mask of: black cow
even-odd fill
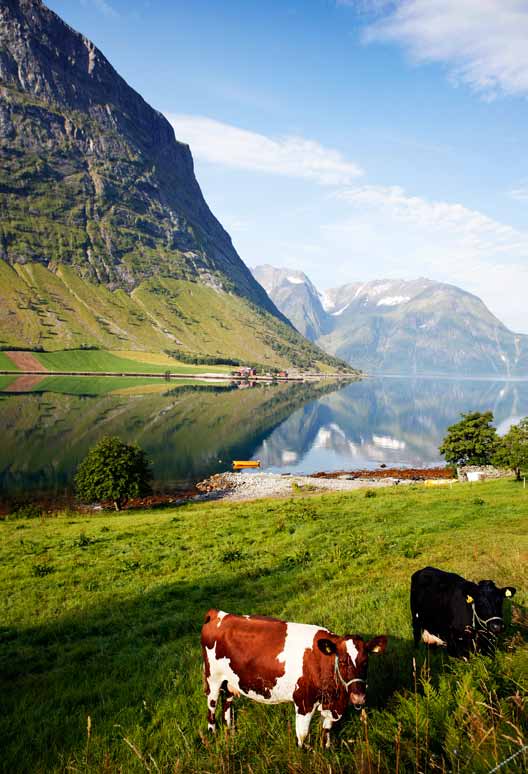
[[[451,656],[464,656],[470,652],[480,651],[490,656],[493,652],[497,636],[503,631],[502,604],[505,597],[512,597],[517,590],[512,587],[497,588],[492,580],[482,580],[477,584],[467,580],[459,575],[431,567],[426,567],[412,574],[410,600],[415,647],[422,639],[426,644],[443,646]]]

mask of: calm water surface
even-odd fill
[[[0,397],[0,490],[2,498],[46,492],[63,493],[69,489],[76,466],[99,437],[110,434],[141,444],[153,462],[156,490],[163,491],[200,479],[214,472],[229,469],[232,458],[260,458],[264,470],[279,472],[310,472],[325,470],[377,468],[382,462],[389,466],[418,467],[443,463],[437,449],[449,424],[458,420],[461,411],[492,409],[500,432],[528,413],[528,381],[379,378],[339,385],[283,384],[247,388],[202,386],[130,382],[112,384],[109,380],[47,379],[39,385],[19,384],[20,392],[13,392],[13,384],[4,385]]]

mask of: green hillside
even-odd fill
[[[68,771],[184,774],[286,774],[391,774],[407,772],[449,772],[485,774],[528,742],[526,707],[528,664],[527,630],[528,544],[525,527],[528,492],[509,480],[437,490],[420,487],[396,487],[365,499],[365,492],[247,503],[199,504],[161,511],[62,515],[39,519],[0,522],[0,538],[2,712],[0,716],[1,771],[55,774]],[[290,620],[324,625],[339,633],[388,634],[387,655],[370,658],[367,714],[349,712],[333,734],[332,749],[321,749],[319,712],[312,720],[308,749],[296,749],[292,705],[266,706],[240,699],[235,701],[236,733],[207,737],[199,636],[204,614],[212,606],[232,612],[269,614]],[[413,648],[408,598],[411,573],[428,563],[456,571],[475,580],[492,577],[498,585],[515,584],[518,594],[505,607],[507,631],[495,659],[472,657],[467,662]],[[502,769],[512,774],[526,770],[527,755]]]
[[[55,273],[43,265],[34,263],[11,266],[0,260],[0,346],[4,349],[23,347],[51,351],[94,346],[109,350],[178,351],[189,354],[231,358],[278,367],[296,366],[301,368],[353,370],[317,349],[283,321],[242,297],[194,282],[167,278],[146,280],[129,293],[121,289],[111,291],[105,286],[81,279],[69,266],[58,266]],[[79,359],[79,370],[89,370],[86,357]],[[60,362],[55,355],[49,362]]]

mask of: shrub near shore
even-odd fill
[[[195,504],[169,510],[90,516],[69,513],[55,518],[0,523],[0,570],[3,588],[0,663],[3,678],[0,736],[3,741],[2,770],[8,772],[110,771],[213,772],[376,772],[433,771],[486,772],[526,743],[526,682],[528,654],[525,606],[528,581],[526,519],[528,491],[510,480],[438,490],[414,486],[377,491],[376,498],[366,499],[363,492],[238,504]],[[338,633],[389,634],[389,654],[371,661],[367,718],[350,712],[327,753],[320,748],[318,719],[313,718],[310,739],[313,750],[295,749],[292,706],[266,707],[240,700],[236,704],[237,734],[209,739],[205,733],[205,702],[202,690],[199,633],[204,613],[211,606],[325,625]],[[495,660],[477,657],[466,663],[412,648],[408,603],[409,577],[414,570],[430,563],[477,579],[492,577],[499,584],[511,583],[518,588],[505,640]]]

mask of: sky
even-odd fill
[[[528,124],[528,0],[48,0],[47,5],[94,42],[128,83],[171,121],[178,139],[191,145],[198,180],[210,207],[229,233],[243,261],[250,266],[266,263],[304,271],[319,289],[370,279],[426,277],[455,284],[481,297],[495,315],[514,331],[528,333],[528,161],[526,131]]]

